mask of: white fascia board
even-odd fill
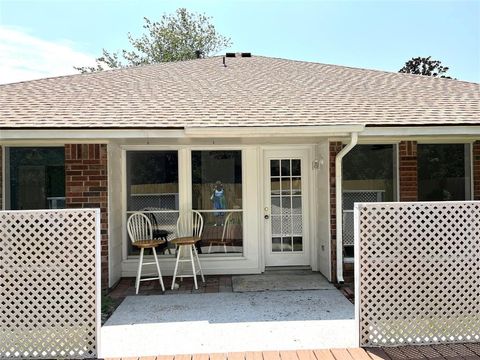
[[[7,130],[0,130],[0,140],[35,140],[54,139],[58,140],[62,139],[95,140],[123,139],[136,138],[184,138],[185,134],[183,129],[164,130],[146,129],[51,129],[47,130],[37,129],[11,129]]]
[[[293,137],[316,136],[345,136],[349,135],[353,132],[362,132],[366,126],[362,124],[353,124],[351,125],[337,125],[315,126],[305,126],[257,127],[189,127],[185,128],[185,135],[188,137],[196,137],[201,138],[210,137],[220,138],[243,137]]]
[[[348,136],[353,132],[361,132],[366,127],[363,125],[331,125],[327,126],[295,126],[273,127],[205,127],[178,129],[61,129],[16,129],[0,130],[0,141],[19,140],[49,140],[54,139],[58,141],[64,139],[73,139],[86,141],[99,140],[107,141],[111,139],[134,139],[177,138],[222,138],[245,137],[278,137],[333,136]]]
[[[465,126],[457,126],[453,125],[445,126],[428,126],[406,127],[401,126],[397,127],[366,127],[359,135],[362,137],[384,137],[395,138],[418,137],[428,136],[441,137],[469,137],[476,138],[480,137],[480,119],[479,121],[479,125]]]

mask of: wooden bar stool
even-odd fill
[[[140,257],[136,280],[136,294],[138,294],[140,282],[150,280],[159,280],[162,290],[165,291],[163,280],[155,248],[160,245],[165,244],[165,239],[153,239],[151,222],[148,217],[141,213],[135,213],[128,218],[127,229],[133,246],[140,248]],[[158,272],[158,277],[142,278],[141,279],[142,267],[146,265],[152,265],[155,264]],[[153,256],[155,261],[146,263],[143,262],[144,250],[147,249],[152,249]]]
[[[177,245],[177,254],[175,267],[172,282],[171,289],[174,290],[175,286],[175,279],[178,278],[193,277],[194,281],[195,289],[198,289],[197,274],[199,273],[203,282],[205,281],[198,254],[196,247],[196,243],[200,241],[203,228],[203,219],[200,213],[196,211],[191,211],[180,215],[177,221],[177,234],[178,238],[172,240],[171,243]],[[192,269],[192,274],[183,274],[183,264],[187,262],[191,263]],[[194,265],[196,260],[198,268]],[[180,275],[178,272],[180,264]]]

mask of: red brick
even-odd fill
[[[68,208],[80,208],[95,207],[101,209],[101,250],[102,288],[108,288],[108,215],[107,211],[108,205],[107,168],[107,163],[106,156],[102,157],[101,155],[106,154],[106,144],[65,144],[66,204]]]

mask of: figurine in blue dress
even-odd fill
[[[223,185],[220,181],[217,181],[213,190],[212,194],[210,198],[213,202],[213,208],[216,210],[221,210],[226,209],[226,205],[225,192]],[[223,218],[225,214],[226,213],[222,211],[214,212],[214,216],[216,217],[216,221],[215,226],[219,225],[223,226]]]

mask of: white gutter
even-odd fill
[[[340,284],[344,282],[343,273],[343,225],[342,202],[342,158],[358,143],[358,133],[352,131],[351,136],[350,143],[345,147],[336,155],[335,164],[335,177],[336,199],[336,265],[337,280]]]
[[[362,124],[351,124],[349,125],[333,125],[311,126],[275,126],[253,127],[185,127],[185,136],[193,138],[205,138],[220,137],[224,138],[241,137],[284,137],[327,136],[346,136],[353,132],[362,132],[366,126]]]

